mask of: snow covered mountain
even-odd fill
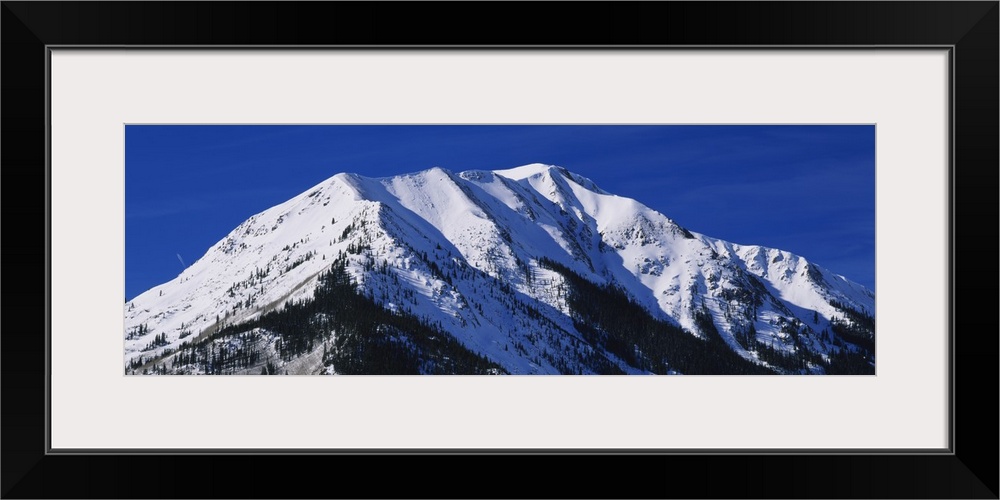
[[[125,373],[301,374],[388,373],[684,373],[874,373],[874,293],[801,257],[781,250],[727,242],[689,231],[640,202],[608,193],[589,180],[560,167],[536,164],[505,170],[452,172],[439,168],[386,179],[340,173],[293,198],[247,219],[174,279],[136,297],[125,305]]]

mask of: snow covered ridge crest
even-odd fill
[[[586,178],[554,165],[532,164],[505,170],[452,172],[439,168],[382,179],[341,173],[241,223],[175,279],[147,291],[125,305],[125,371],[130,374],[368,374],[378,373],[641,374],[873,374],[875,365],[875,296],[871,291],[797,255],[776,249],[731,243],[693,232],[635,200],[608,193]]]

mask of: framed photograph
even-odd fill
[[[997,223],[997,2],[580,4],[573,14],[610,27],[605,35],[571,26],[520,4],[497,4],[3,2],[4,162],[8,175],[7,225],[30,237],[8,237],[7,254],[46,272],[31,291],[8,301],[8,318],[43,317],[39,324],[18,321],[3,338],[3,496],[304,496],[301,486],[226,483],[188,491],[184,470],[236,473],[250,464],[280,475],[319,465],[356,473],[374,466],[405,470],[398,481],[345,487],[334,496],[441,496],[440,488],[419,479],[438,466],[478,475],[490,462],[489,496],[934,497],[997,498],[996,446],[995,406],[996,345],[995,327],[967,312],[996,296],[994,260],[979,247]],[[625,486],[609,479],[529,493],[504,478],[544,458],[566,461],[591,478],[621,466],[684,471],[675,482],[655,474]],[[496,28],[450,25],[434,13],[517,21],[519,34],[559,27],[559,40],[522,42]],[[430,23],[403,29],[418,13]]]

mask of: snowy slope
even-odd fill
[[[559,167],[534,164],[506,170],[453,172],[439,168],[388,178],[377,179],[340,173],[288,201],[247,219],[175,279],[149,290],[126,304],[125,364],[134,368],[176,350],[181,345],[203,340],[225,325],[234,325],[312,295],[318,277],[337,257],[348,260],[350,274],[366,294],[390,310],[408,311],[438,325],[473,352],[482,354],[512,373],[588,372],[589,368],[566,360],[560,352],[593,350],[574,325],[574,314],[566,298],[566,277],[538,261],[547,257],[596,285],[615,284],[652,315],[705,338],[696,316],[707,312],[724,341],[743,358],[764,364],[749,337],[789,354],[804,349],[824,357],[838,350],[830,332],[833,319],[845,320],[844,308],[874,316],[874,293],[791,253],[763,247],[730,243],[688,231],[638,201],[606,193],[589,180]],[[610,354],[600,353],[628,374],[642,372]],[[302,373],[324,371],[312,365]]]

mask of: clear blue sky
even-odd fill
[[[128,125],[125,134],[125,291],[127,299],[173,278],[211,247],[246,218],[292,197],[341,171],[380,178],[439,166],[456,172],[472,169],[502,169],[535,162],[558,165],[589,178],[607,191],[639,200],[691,230],[736,243],[765,245],[791,251],[875,290],[875,126],[594,126],[576,125],[554,126],[198,126]]]

